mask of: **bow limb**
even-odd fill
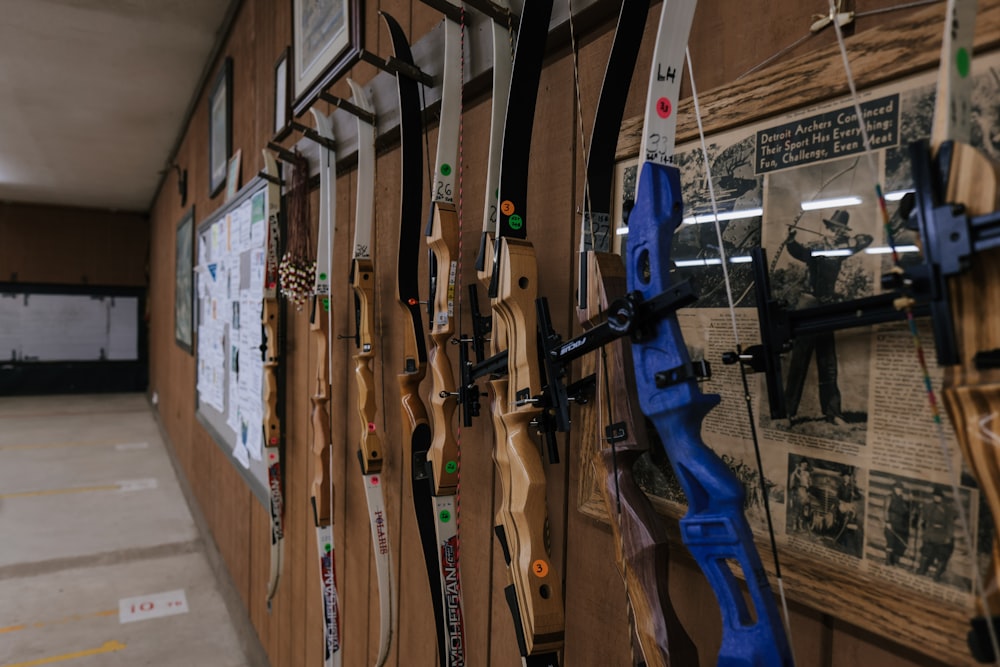
[[[269,509],[271,520],[271,554],[266,599],[269,608],[277,589],[282,567],[284,531],[282,486],[280,452],[282,441],[281,423],[278,414],[278,391],[277,370],[279,362],[279,306],[277,296],[278,268],[278,248],[280,240],[280,228],[281,192],[277,160],[272,152],[265,149],[263,153],[266,173],[274,178],[267,186],[268,235],[265,262],[264,291],[261,320],[262,325],[263,381],[262,393],[263,427],[269,490]]]

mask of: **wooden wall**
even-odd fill
[[[309,449],[314,350],[309,343],[307,314],[288,309],[285,479],[286,543],[284,574],[270,614],[264,601],[269,561],[268,510],[258,502],[194,416],[195,362],[173,341],[174,232],[182,213],[173,173],[165,181],[152,209],[151,298],[151,391],[158,391],[160,416],[260,638],[275,667],[321,664],[321,614],[314,534],[308,501],[313,462]],[[389,665],[433,666],[435,634],[409,489],[409,462],[400,454],[401,418],[394,375],[401,369],[400,334],[404,323],[393,296],[398,223],[399,153],[394,147],[380,156],[377,165],[377,387],[380,423],[386,435],[384,478],[400,614]],[[575,510],[581,467],[572,440],[562,440],[562,464],[547,468],[553,556],[565,579],[566,665],[629,665],[630,642],[623,588],[612,562],[614,550],[609,529]],[[546,242],[537,244],[541,291],[549,297],[557,329],[576,332],[571,280],[575,270],[577,210],[581,205],[583,152],[576,120],[573,62],[568,47],[549,55],[542,77],[532,151],[530,209],[536,225],[548,227]],[[354,453],[358,430],[351,341],[334,342],[333,398],[337,568],[347,666],[372,664],[377,644],[378,604],[364,495]],[[511,619],[502,595],[505,578],[502,556],[492,533],[495,490],[488,415],[462,432],[461,555],[470,665],[519,666]],[[792,0],[718,0],[701,3],[690,42],[700,91],[728,83],[807,32],[811,12]],[[221,56],[234,58],[233,146],[242,150],[244,180],[263,167],[260,149],[270,137],[273,65],[291,38],[289,1],[245,0]],[[934,665],[913,648],[892,644],[842,620],[792,605],[793,640],[800,665]],[[464,283],[473,280],[485,170],[490,100],[466,100],[463,149]],[[672,565],[671,590],[683,621],[700,647],[703,665],[714,664],[721,631],[716,601],[699,571],[682,555]],[[339,177],[334,269],[334,335],[351,333],[350,291],[346,278],[353,227],[354,172]],[[199,223],[221,204],[224,197],[208,198],[206,101],[203,94],[175,161],[189,172],[190,197]],[[376,12],[387,11],[398,19],[415,42],[441,20],[438,14],[416,0],[367,0],[364,27],[366,49],[386,57],[391,49]],[[614,27],[612,20],[580,38],[580,97],[588,136]],[[625,117],[641,113],[656,21],[649,21]],[[805,41],[790,56],[831,44],[830,31]],[[905,12],[860,19],[857,30],[903,16]],[[377,73],[370,65],[357,65],[350,75],[363,84]],[[337,83],[332,92],[349,97],[345,82]],[[877,0],[864,9],[891,5],[890,0]],[[462,330],[470,331],[467,306]]]
[[[149,247],[149,227],[147,218],[144,214],[57,206],[11,203],[0,203],[0,281],[70,285],[145,286]]]

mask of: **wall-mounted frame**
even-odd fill
[[[184,215],[177,227],[176,235],[175,274],[175,306],[174,310],[175,330],[175,340],[178,346],[190,354],[193,354],[193,315],[194,293],[193,268],[194,220],[194,207],[192,206]]]
[[[304,0],[292,0],[293,14],[293,34],[292,63],[294,103],[293,110],[295,115],[302,113],[320,93],[359,59],[363,45],[363,35],[361,23],[363,8],[363,0],[321,0],[315,3]]]
[[[209,194],[212,198],[219,193],[226,183],[228,161],[232,147],[232,73],[233,63],[232,58],[226,57],[222,67],[214,80],[209,96],[209,137]]]
[[[273,111],[274,123],[273,130],[275,139],[280,141],[291,129],[290,121],[292,116],[290,95],[292,79],[292,73],[290,57],[290,48],[286,47],[276,62],[274,68],[274,98]]]
[[[872,427],[830,426],[818,414],[785,427],[768,419],[759,377],[755,377],[750,392],[759,424],[769,499],[779,521],[777,532],[785,589],[793,600],[950,664],[972,664],[964,641],[972,611],[970,573],[976,562],[988,559],[991,545],[989,529],[974,530],[974,537],[956,532],[952,560],[934,580],[922,567],[916,533],[907,552],[892,563],[886,557],[885,508],[897,483],[914,506],[922,505],[945,480],[930,459],[943,459],[936,438],[919,438],[908,430],[905,442],[920,454],[905,460],[902,448],[885,444],[889,428],[875,423],[873,414],[906,423],[906,407],[884,407],[893,395],[855,392],[851,400],[864,401]],[[861,154],[818,158],[816,164],[797,164],[794,150],[776,153],[790,158],[776,171],[768,164],[775,129],[790,121],[804,128],[830,110],[847,119],[851,103],[839,51],[835,44],[700,95],[714,182],[723,184],[733,208],[763,205],[755,242],[769,248],[771,261],[792,217],[778,209],[793,196],[813,197],[819,188],[836,189],[844,179],[854,178],[858,190],[872,190],[875,179]],[[913,13],[903,20],[855,35],[849,43],[851,65],[865,104],[882,101],[901,116],[890,125],[899,128],[899,141],[883,141],[876,163],[888,190],[905,188],[900,158],[909,142],[929,129],[929,109],[938,54],[925,45],[939,43],[944,7],[934,6]],[[725,396],[703,427],[703,439],[734,466],[751,491],[759,489],[755,466],[741,467],[752,455],[740,381],[724,366],[716,366],[705,391]],[[790,472],[803,462],[812,469],[814,479],[835,480],[848,471],[853,502],[837,509],[846,519],[830,536],[823,535],[825,525],[798,521]],[[716,320],[730,326],[723,296],[711,288],[710,261],[704,261],[697,282],[704,305],[680,312],[687,344],[714,361],[732,340],[723,341]],[[689,98],[678,105],[676,161],[685,185],[686,216],[705,211],[702,172],[695,114]],[[977,17],[979,24],[991,26],[977,34],[974,72],[981,110],[991,108],[999,87],[992,73],[1000,70],[1000,55],[988,53],[1000,43],[1000,4],[994,2]],[[876,347],[869,332],[838,339],[837,346],[853,343],[871,350],[871,367],[881,369],[898,360],[908,378],[919,377],[905,329],[879,328]],[[607,520],[599,466],[593,464],[601,427],[595,423],[594,432],[580,434],[582,471],[578,510]],[[647,457],[635,473],[660,513],[677,518],[686,510],[658,462]],[[626,119],[618,139],[618,225],[635,179],[627,171],[639,152],[642,118]],[[723,240],[732,258],[743,254],[752,222],[734,219],[723,225]],[[963,481],[957,501],[949,486],[942,495],[946,504],[967,506],[975,527],[981,493]],[[743,302],[736,317],[746,344],[760,340],[753,309]],[[685,225],[674,239],[674,262],[679,247],[690,247],[699,225]],[[763,524],[760,493],[747,495],[751,523]],[[773,575],[773,563],[764,539],[757,540],[764,564]],[[817,149],[825,133],[809,133],[810,149]],[[857,388],[874,385],[874,372],[869,371]],[[844,175],[839,181],[817,176],[823,170]],[[862,355],[844,354],[841,364],[856,363]],[[882,55],[894,51],[893,66],[886,67]],[[779,269],[792,275],[787,255]]]
[[[226,192],[225,201],[228,202],[235,196],[240,187],[241,163],[242,149],[237,149],[228,162],[226,181]]]

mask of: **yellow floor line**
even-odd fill
[[[119,651],[126,648],[126,644],[113,640],[104,643],[101,647],[55,656],[48,657],[25,662],[15,663],[2,666],[4,667],[32,667],[66,661],[82,657]]]
[[[55,442],[31,443],[18,443],[14,444],[0,445],[0,451],[8,450],[46,448],[87,446],[108,446],[120,444],[120,441],[115,441],[101,440],[99,441],[77,441]]]
[[[29,628],[40,628],[52,625],[61,624],[85,620],[90,618],[111,616],[119,613],[119,609],[111,609],[93,612],[88,612],[80,614],[74,614],[58,619],[46,621],[39,621],[31,623],[25,623],[4,627],[0,627],[0,634],[8,633],[23,630]]]
[[[19,492],[0,494],[0,499],[6,499],[28,497],[65,494],[81,493],[99,491],[115,491],[121,488],[121,484],[104,485],[87,487],[80,487]]]

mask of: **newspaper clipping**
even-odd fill
[[[780,411],[774,417],[762,374],[751,376],[750,394],[766,479],[759,480],[739,368],[719,363],[724,353],[760,343],[751,249],[764,247],[772,295],[794,310],[853,300],[883,292],[881,276],[894,264],[874,189],[881,182],[892,215],[911,185],[909,144],[929,135],[934,101],[933,72],[866,92],[860,106],[874,152],[866,154],[853,101],[841,99],[706,140],[718,214],[717,233],[700,142],[678,147],[675,159],[684,188],[685,220],[674,238],[672,254],[678,280],[692,279],[700,300],[678,314],[692,357],[710,360],[713,374],[702,389],[723,399],[703,422],[703,439],[720,455],[746,487],[746,512],[756,532],[766,532],[762,493],[767,493],[780,546],[808,557],[867,574],[951,603],[970,604],[975,567],[989,563],[993,526],[975,481],[966,468],[945,413],[941,429],[935,427],[911,331],[904,320],[799,336],[782,357]],[[999,159],[1000,58],[995,55],[976,61],[972,144]],[[683,511],[683,495],[661,446],[635,470],[647,490]],[[635,161],[619,164],[617,226],[626,227],[635,187]],[[920,257],[915,234],[893,218],[892,237],[903,265]],[[932,328],[925,317],[916,327],[920,344],[926,348],[933,386],[940,387],[943,372],[934,365]],[[721,267],[723,255],[729,268],[728,286]]]

